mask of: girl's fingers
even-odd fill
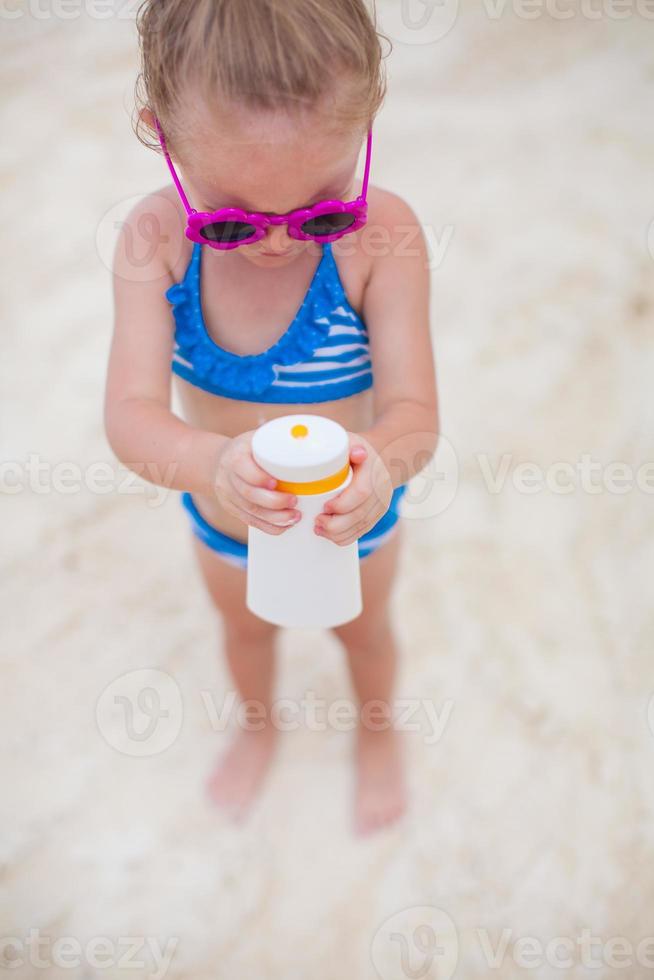
[[[251,450],[248,446],[247,450],[238,455],[231,468],[232,474],[236,474],[241,477],[244,481],[250,485],[264,488],[271,487],[273,478],[257,464],[252,455]]]
[[[352,481],[346,489],[329,500],[324,507],[324,513],[332,514],[350,515],[360,513],[369,515],[372,511],[382,509],[382,514],[390,505],[390,501],[385,505],[384,500],[389,488],[385,486],[376,486],[367,479],[360,478]]]
[[[328,501],[325,505],[326,513],[343,514],[350,514],[363,505],[366,500],[370,499],[371,491],[360,488],[353,480],[347,488]]]
[[[278,535],[283,533],[288,527],[272,523],[240,507],[236,506],[234,514],[246,525],[256,527],[267,533]]]
[[[326,522],[324,517],[318,522],[323,528],[323,535],[336,543],[344,543],[349,539],[357,539],[374,525],[380,517],[378,517],[372,521],[369,515],[358,520],[352,521],[352,515],[342,515],[337,518],[327,519]],[[338,519],[339,525],[335,524]]]
[[[355,508],[346,513],[320,514],[317,522],[328,530],[330,534],[337,535],[345,532],[349,529],[362,524],[372,526],[373,516],[380,511],[378,501],[373,497],[368,497],[366,503]],[[384,515],[380,512],[375,520]]]
[[[296,496],[290,493],[267,489],[259,485],[253,486],[233,470],[231,476],[232,484],[237,492],[248,502],[269,510],[293,509],[297,502]]]
[[[236,505],[251,518],[255,518],[273,526],[289,526],[293,523],[296,513],[295,509],[286,507],[282,508],[258,504],[252,497],[258,494],[274,494],[274,491],[265,491],[250,487],[244,483],[244,493],[235,485],[234,475],[232,473],[232,486],[237,498]],[[289,496],[281,494],[282,498]]]

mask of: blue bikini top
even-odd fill
[[[312,403],[342,398],[370,388],[373,383],[367,328],[347,299],[330,243],[323,243],[322,256],[301,306],[286,331],[275,344],[260,354],[240,355],[221,348],[209,335],[201,309],[200,279],[202,246],[195,242],[192,256],[182,281],[169,287],[164,295],[172,306],[175,322],[174,348],[171,367],[173,372],[188,382],[208,392],[238,400],[279,403]]]

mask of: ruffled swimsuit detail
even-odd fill
[[[202,313],[200,281],[202,246],[196,243],[184,279],[168,288],[165,295],[173,309],[175,324],[175,342],[172,364],[173,372],[192,384],[212,393],[240,400],[285,403],[310,403],[346,397],[371,387],[373,383],[367,328],[350,304],[343,288],[330,243],[323,243],[322,257],[300,308],[287,329],[277,342],[265,351],[255,355],[239,355],[221,348],[209,335]]]

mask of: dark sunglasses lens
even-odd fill
[[[252,225],[246,222],[240,221],[219,221],[202,226],[200,230],[202,237],[209,241],[226,244],[242,241],[252,237],[256,232],[256,228]]]
[[[345,231],[351,227],[355,222],[356,218],[354,214],[347,212],[336,212],[319,215],[311,218],[302,224],[302,229],[305,234],[316,236],[327,236]]]

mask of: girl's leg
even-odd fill
[[[236,817],[242,816],[257,794],[270,763],[275,745],[275,731],[270,722],[270,709],[273,691],[275,668],[275,640],[279,627],[262,620],[249,611],[245,603],[246,571],[230,564],[193,535],[193,546],[208,592],[223,621],[225,655],[234,684],[242,702],[253,702],[257,709],[249,714],[247,726],[239,728],[233,742],[219,761],[209,781],[209,792],[215,803],[228,810]]]
[[[397,664],[397,645],[389,614],[389,606],[402,540],[402,526],[399,522],[391,538],[361,562],[361,578],[364,609],[358,618],[332,630],[345,646],[353,686],[360,706],[360,716],[356,746],[357,779],[354,820],[357,831],[365,834],[398,819],[406,808],[405,781],[398,735],[392,724],[394,682]]]

